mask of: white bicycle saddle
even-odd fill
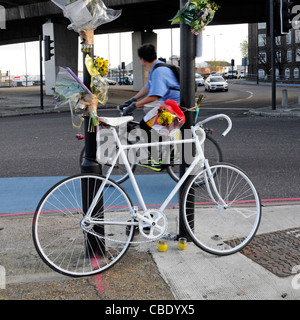
[[[99,117],[99,120],[104,123],[110,126],[115,127],[120,126],[129,122],[133,120],[134,118],[131,116],[125,116],[123,117]]]

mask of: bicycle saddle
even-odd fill
[[[108,125],[114,127],[120,126],[129,122],[133,120],[134,118],[131,116],[126,116],[122,117],[99,117],[99,121]]]

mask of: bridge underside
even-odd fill
[[[62,24],[68,26],[69,20],[63,17],[61,9],[48,0],[38,0],[40,1],[28,0],[13,1],[9,0],[0,0],[0,4],[6,8],[7,21],[5,30],[0,30],[0,45],[20,42],[37,40],[42,31],[42,25],[51,18],[51,22]],[[180,0],[104,0],[107,6],[116,9],[123,9],[121,17],[111,23],[105,24],[99,27],[94,33],[98,34],[117,32],[151,30],[171,27],[170,19],[174,16],[179,8]],[[215,0],[221,7],[217,13],[212,24],[227,24],[252,23],[266,21],[266,10],[268,0],[255,0],[244,2],[237,0]]]

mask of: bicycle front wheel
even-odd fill
[[[43,261],[54,270],[62,274],[74,277],[87,276],[99,273],[107,269],[119,261],[126,252],[132,239],[134,228],[133,221],[130,217],[130,212],[132,208],[132,203],[125,191],[117,184],[111,180],[105,181],[105,177],[92,174],[83,174],[70,177],[58,183],[47,192],[39,203],[34,216],[33,225],[33,238],[36,249]],[[88,209],[99,189],[105,182],[105,185],[89,220],[85,218]]]
[[[210,177],[206,168],[196,176],[191,176],[183,193],[184,215],[183,219],[188,232],[195,244],[205,251],[217,255],[229,255],[241,250],[252,240],[259,226],[261,215],[261,204],[259,196],[253,184],[247,175],[237,167],[226,164],[221,164],[210,167],[213,173]],[[196,186],[197,179],[208,181],[201,186]],[[212,183],[216,184],[214,188]]]

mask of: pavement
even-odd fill
[[[25,178],[17,190],[12,177],[0,179],[1,208],[0,213],[0,300],[80,300],[115,301],[116,306],[122,301],[144,300],[158,304],[160,300],[185,300],[187,304],[195,304],[199,300],[300,300],[300,286],[299,282],[300,258],[293,250],[300,248],[300,198],[294,199],[263,200],[262,220],[257,235],[258,240],[267,238],[270,234],[273,239],[264,250],[262,241],[262,251],[253,254],[237,253],[231,256],[219,257],[204,252],[192,243],[188,243],[186,250],[178,250],[176,241],[168,241],[168,250],[164,252],[158,251],[156,242],[139,245],[128,252],[122,260],[112,268],[101,274],[93,277],[74,279],[57,274],[48,268],[37,255],[32,242],[31,229],[33,213],[41,194],[60,177],[40,178]],[[27,88],[26,95],[23,88],[0,89],[0,117],[53,112],[66,112],[69,110],[54,110],[51,98],[45,97],[45,110],[40,110],[38,88]],[[145,203],[152,204],[159,204],[167,188],[172,186],[172,180],[166,175],[157,185],[155,176],[147,177],[147,183],[143,182],[144,176],[139,177],[143,192],[151,194]],[[118,104],[133,95],[132,87],[116,87],[110,90],[110,103],[107,107]],[[168,231],[177,233],[179,221],[178,208],[175,199],[166,211],[169,226]],[[274,112],[270,108],[260,116],[283,116],[300,117],[300,110],[294,107],[290,111]],[[275,269],[280,265],[287,270],[287,274],[279,276]],[[152,185],[152,178],[155,185],[155,194],[144,189]],[[282,232],[292,237],[290,242],[282,241]],[[123,187],[129,191],[130,186],[125,183]],[[260,259],[255,256],[261,254]],[[98,309],[101,313],[105,309]],[[201,309],[197,310],[200,315]]]

